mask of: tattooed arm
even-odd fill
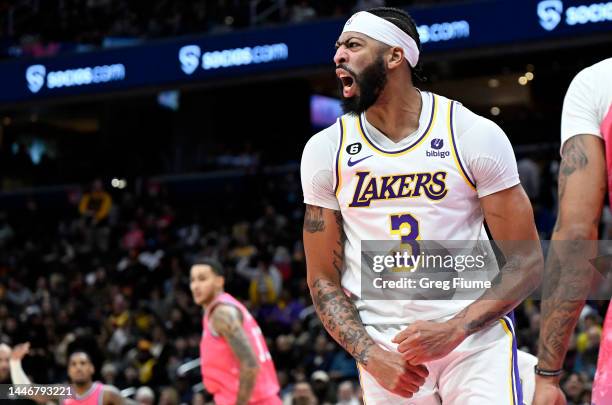
[[[468,336],[496,322],[517,306],[540,284],[543,270],[543,257],[530,203],[521,186],[518,185],[481,198],[480,202],[490,231],[506,259],[506,263],[493,287],[489,289],[477,300],[446,322],[419,321],[412,324],[397,335],[393,340],[399,344],[398,350],[410,360],[421,362],[431,361],[443,357],[449,353]]]
[[[593,268],[587,260],[597,255],[596,242],[598,235],[598,226],[603,206],[606,187],[606,170],[603,140],[593,135],[579,135],[571,138],[564,145],[559,177],[559,212],[552,238],[553,242],[547,258],[541,314],[541,323],[538,353],[538,366],[543,369],[552,370],[562,369],[570,338],[586,299],[591,284]],[[558,378],[536,376],[536,400],[534,404],[549,404],[561,392],[558,388]]]
[[[424,382],[427,372],[425,366],[412,366],[396,352],[392,352],[381,349],[367,333],[356,309],[342,289],[340,278],[344,262],[344,243],[345,239],[341,212],[311,205],[306,205],[303,233],[307,265],[307,277],[312,299],[318,314],[324,326],[331,336],[363,367],[384,387],[397,394],[406,397],[411,397]]]
[[[212,325],[215,331],[227,341],[240,364],[240,376],[239,389],[236,404],[247,404],[251,396],[259,369],[259,365],[254,351],[243,328],[241,316],[240,312],[234,307],[230,305],[219,304],[214,310],[211,316]]]

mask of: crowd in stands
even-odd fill
[[[285,403],[330,404],[357,404],[359,388],[356,364],[325,332],[312,307],[305,277],[306,273],[301,236],[303,209],[297,173],[288,172],[273,178],[261,175],[246,178],[240,191],[210,196],[173,196],[164,184],[147,184],[142,187],[110,191],[98,180],[80,196],[67,196],[66,208],[57,213],[32,197],[23,206],[0,214],[0,342],[11,346],[28,340],[32,345],[31,353],[24,361],[24,368],[36,383],[65,382],[67,354],[79,348],[90,353],[98,371],[96,378],[122,389],[134,388],[134,395],[146,403],[172,404],[185,403],[201,404],[210,399],[203,393],[193,392],[192,387],[201,381],[198,366],[189,372],[177,371],[181,365],[197,358],[201,331],[201,311],[191,300],[188,283],[190,259],[204,254],[220,260],[228,271],[226,290],[243,300],[259,322],[265,336],[278,372]],[[600,301],[587,305],[573,339],[565,366],[568,373],[562,386],[574,404],[586,403],[595,368],[603,314],[607,303]],[[527,300],[517,312],[519,346],[532,353],[536,352],[539,318],[538,301]],[[7,372],[0,349],[0,383],[7,381]]]
[[[43,56],[58,52],[66,44],[93,46],[107,46],[125,41],[168,37],[209,32],[216,33],[258,25],[303,22],[319,18],[345,16],[354,11],[385,5],[398,7],[416,5],[417,1],[405,0],[342,0],[338,1],[310,0],[228,0],[208,1],[204,0],[184,1],[156,0],[141,2],[122,0],[26,0],[14,1],[2,0],[0,4],[0,27],[5,40],[10,39],[17,47],[12,50],[13,55],[24,54],[35,56]],[[425,3],[448,3],[454,0],[429,0],[418,2],[419,6]]]

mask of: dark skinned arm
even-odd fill
[[[393,341],[399,344],[398,349],[408,360],[419,363],[435,360],[446,356],[466,338],[497,321],[521,303],[540,284],[543,270],[543,259],[530,202],[521,186],[518,185],[484,197],[480,200],[484,215],[492,235],[506,259],[506,263],[501,270],[500,279],[477,300],[446,322],[419,321],[412,324],[397,335]]]
[[[541,325],[538,352],[538,367],[547,370],[557,370],[562,368],[571,336],[583,307],[590,288],[594,269],[587,259],[596,257],[597,251],[598,226],[602,211],[606,189],[606,172],[604,148],[602,138],[586,134],[572,137],[564,145],[559,175],[559,212],[552,238],[553,242],[547,258],[543,298],[541,309]],[[564,398],[559,386],[559,377],[546,377],[536,376],[536,393],[533,405],[564,404]]]
[[[385,388],[403,397],[411,397],[425,381],[428,372],[424,366],[414,366],[407,362],[399,353],[387,351],[379,347],[367,333],[353,302],[347,297],[342,288],[340,278],[344,262],[344,245],[345,239],[341,212],[311,205],[306,205],[303,233],[307,267],[307,278],[313,303],[324,326],[330,335],[363,367]]]

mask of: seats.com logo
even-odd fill
[[[33,65],[28,67],[26,71],[26,79],[29,90],[33,93],[37,93],[43,86],[45,82],[46,70],[45,66],[41,65]]]
[[[547,31],[553,31],[564,21],[567,26],[572,26],[608,22],[612,21],[612,1],[605,3],[595,3],[578,5],[569,7],[564,11],[564,5],[562,0],[545,0],[539,2],[537,6],[537,13],[540,25]]]
[[[562,1],[558,0],[545,0],[538,3],[537,8],[537,12],[539,19],[540,24],[545,30],[550,31],[554,30],[558,26],[561,21],[563,9],[563,5]]]

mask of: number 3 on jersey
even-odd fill
[[[395,236],[399,236],[401,241],[400,249],[405,249],[410,247],[410,254],[415,257],[419,255],[420,251],[420,247],[416,240],[420,239],[419,221],[412,215],[407,213],[398,214],[390,215],[391,234]]]

